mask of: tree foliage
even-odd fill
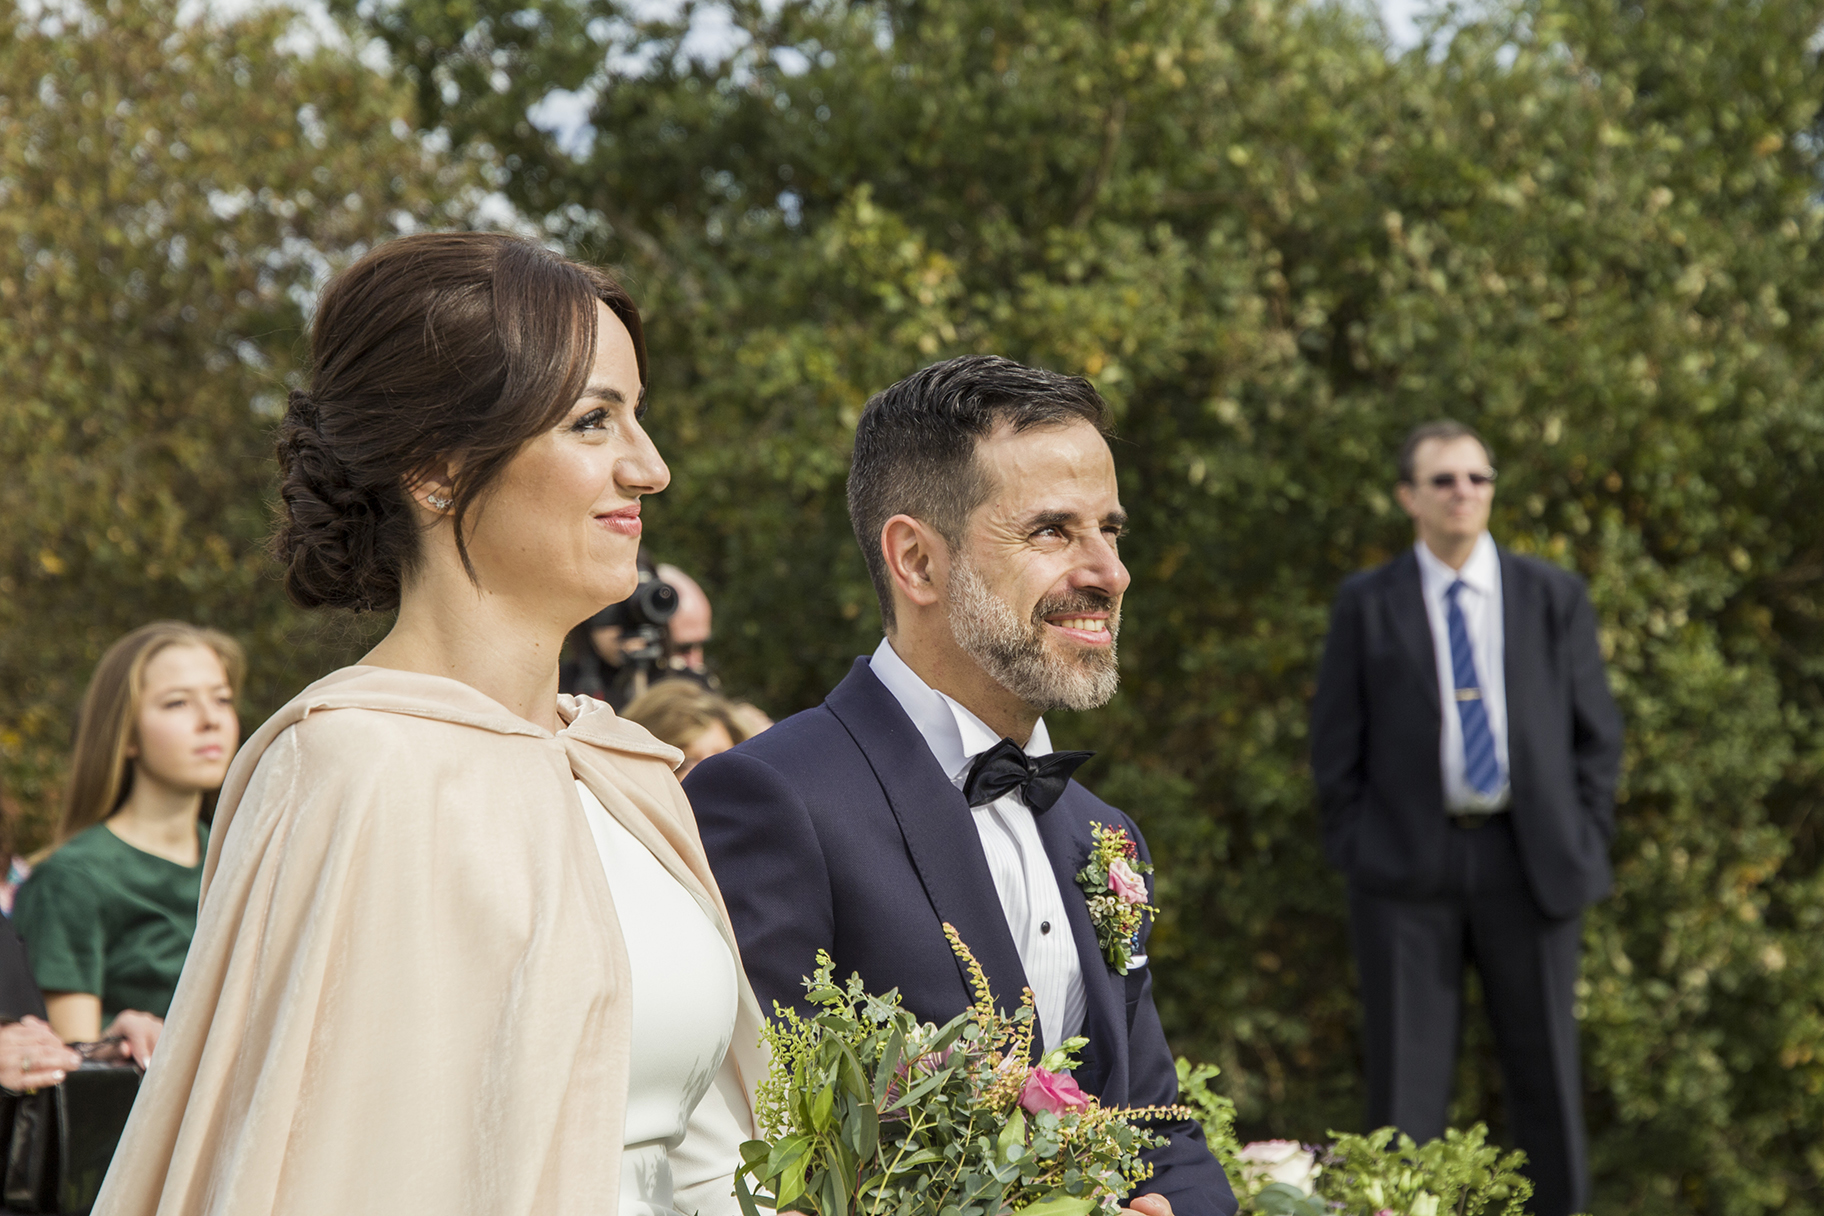
[[[251,647],[253,721],[347,649],[345,639],[290,612],[263,556],[274,473],[269,434],[302,351],[303,307],[331,264],[402,225],[460,220],[478,180],[472,167],[438,153],[413,125],[410,94],[342,53],[286,54],[274,48],[290,17],[272,14],[235,22],[178,22],[175,3],[118,2],[90,13],[29,23],[11,2],[0,3],[0,362],[7,384],[0,421],[0,739],[6,783],[34,815],[23,836],[40,842],[78,699],[99,652],[127,629],[166,616],[227,628]]]
[[[1342,577],[1411,541],[1391,494],[1391,450],[1411,423],[1451,413],[1489,434],[1501,472],[1496,537],[1587,577],[1629,733],[1614,896],[1591,911],[1580,997],[1599,1210],[1636,1213],[1824,1213],[1824,878],[1820,874],[1821,652],[1824,285],[1820,260],[1819,0],[1498,0],[1394,56],[1368,18],[1304,0],[733,0],[734,54],[690,54],[687,22],[648,22],[606,0],[345,0],[342,11],[390,48],[394,82],[268,57],[256,36],[242,46],[261,87],[230,90],[221,65],[156,90],[173,108],[196,96],[236,151],[208,171],[299,205],[315,242],[336,249],[383,229],[385,163],[423,164],[423,143],[387,136],[400,114],[501,166],[509,196],[575,253],[618,266],[651,318],[653,430],[675,476],[648,516],[654,547],[704,578],[717,602],[724,675],[778,714],[812,704],[879,635],[871,593],[841,505],[849,435],[866,396],[935,357],[988,350],[1092,377],[1119,410],[1123,498],[1133,517],[1122,695],[1057,733],[1103,754],[1083,775],[1150,833],[1166,912],[1151,944],[1160,1001],[1177,1049],[1219,1063],[1245,1130],[1314,1140],[1361,1117],[1354,1006],[1339,881],[1321,865],[1306,757],[1305,710],[1330,598]],[[7,403],[7,534],[1,537],[0,724],[40,749],[57,734],[97,644],[154,611],[207,616],[259,637],[273,689],[317,675],[329,652],[280,647],[297,627],[256,571],[264,445],[246,409],[292,365],[297,304],[235,251],[288,249],[278,217],[205,213],[202,164],[147,144],[171,213],[189,216],[185,263],[123,216],[163,193],[92,184],[30,195],[51,155],[72,183],[140,182],[118,116],[49,69],[52,43],[35,34],[6,42],[3,222],[36,236],[0,251],[0,347],[27,404]],[[1502,1123],[1484,1032],[1474,1031],[1455,1121]],[[589,109],[587,137],[563,143],[531,124],[526,109],[561,88]],[[365,209],[333,223],[310,176],[321,162],[359,192]],[[306,99],[341,133],[308,150],[296,140]],[[394,170],[421,215],[437,190]],[[49,133],[86,114],[92,148]],[[37,162],[14,131],[40,113]],[[55,55],[116,55],[66,36]],[[254,129],[288,133],[289,148],[244,138]]]

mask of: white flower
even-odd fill
[[[1238,1157],[1245,1178],[1262,1183],[1280,1182],[1294,1187],[1306,1195],[1312,1194],[1314,1182],[1321,1170],[1316,1161],[1316,1154],[1295,1141],[1285,1140],[1251,1142],[1240,1150]]]

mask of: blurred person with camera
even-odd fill
[[[12,916],[29,954],[53,1031],[67,1042],[89,1042],[127,1032],[129,1047],[141,1058],[155,1046],[195,932],[210,816],[240,737],[234,700],[246,667],[239,643],[216,631],[165,620],[136,629],[107,649],[97,667],[81,704],[65,803],[56,843],[19,890]]]
[[[682,676],[695,681],[711,691],[720,691],[721,682],[708,665],[705,650],[713,635],[713,610],[708,595],[697,581],[675,565],[661,564],[658,568],[659,577],[676,589],[679,605],[667,623],[666,651],[663,666],[666,677]]]
[[[644,426],[647,366],[638,307],[606,273],[504,233],[432,232],[383,242],[327,284],[312,322],[310,383],[293,391],[278,437],[282,515],[274,547],[296,604],[397,613],[390,631],[362,660],[307,687],[249,738],[227,778],[210,844],[198,931],[159,1051],[95,1209],[99,1216],[272,1216],[525,1213],[734,1216],[733,1173],[754,1126],[744,1083],[758,1079],[760,1014],[674,770],[680,753],[597,702],[558,693],[560,647],[576,624],[636,591],[642,500],[671,479]]]
[[[706,647],[712,637],[713,609],[705,590],[693,577],[669,562],[654,566],[643,550],[640,556],[641,584],[632,597],[600,611],[568,638],[560,685],[564,692],[595,697],[621,711],[651,687],[676,679],[691,681],[713,694],[722,692],[721,680],[707,662]],[[750,735],[772,723],[758,708],[742,703]]]
[[[647,690],[662,670],[668,645],[668,624],[679,607],[679,591],[662,577],[642,548],[637,557],[638,584],[631,596],[598,611],[568,634],[558,687],[563,693],[592,697],[619,711]]]
[[[1369,1127],[1395,1126],[1421,1143],[1444,1135],[1460,1037],[1465,965],[1476,968],[1500,1059],[1511,1129],[1536,1189],[1529,1210],[1540,1216],[1565,1216],[1588,1208],[1589,1191],[1575,1007],[1583,908],[1609,892],[1614,793],[1622,750],[1622,722],[1607,685],[1594,611],[1581,579],[1559,567],[1500,548],[1487,531],[1497,478],[1486,442],[1464,424],[1442,419],[1413,429],[1398,454],[1396,496],[1414,524],[1415,544],[1390,562],[1349,578],[1337,596],[1312,706],[1311,748],[1326,854],[1348,878],[1351,935],[1361,986]]]

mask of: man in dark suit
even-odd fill
[[[1614,790],[1622,747],[1622,723],[1607,686],[1593,610],[1580,580],[1555,566],[1498,549],[1486,531],[1496,476],[1484,441],[1461,423],[1439,422],[1416,428],[1401,451],[1397,494],[1418,535],[1413,549],[1344,583],[1335,606],[1313,706],[1311,743],[1327,856],[1348,876],[1352,936],[1361,984],[1370,1126],[1394,1125],[1421,1141],[1443,1134],[1459,1035],[1463,967],[1472,963],[1479,974],[1501,1062],[1513,1135],[1529,1159],[1536,1216],[1565,1216],[1588,1207],[1588,1187],[1575,1014],[1582,908],[1609,892]]]
[[[1115,545],[1123,526],[1103,400],[1088,383],[990,357],[963,357],[928,368],[872,398],[859,422],[849,483],[850,512],[878,594],[888,637],[819,705],[698,766],[684,783],[741,944],[744,966],[762,1002],[805,1007],[803,981],[819,948],[830,952],[839,975],[858,972],[874,992],[896,988],[919,1018],[944,1023],[971,1003],[967,976],[941,931],[950,922],[979,959],[1004,1010],[1033,988],[1043,1050],[1080,1034],[1088,1039],[1075,1080],[1107,1105],[1142,1106],[1176,1101],[1176,1068],[1155,1011],[1143,929],[1130,943],[1133,957],[1110,961],[1075,876],[1088,862],[1094,825],[1123,828],[1146,854],[1137,824],[1068,777],[1088,753],[1053,753],[1042,712],[1100,706],[1115,692],[1119,607],[1129,579]],[[1144,1216],[1228,1216],[1237,1202],[1194,1122],[1164,1124],[1170,1143],[1148,1154],[1156,1174],[1129,1203]]]

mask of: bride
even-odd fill
[[[670,473],[642,428],[646,359],[638,309],[608,276],[506,235],[447,233],[410,236],[383,245],[330,283],[314,320],[312,387],[294,393],[278,439],[284,516],[275,545],[299,604],[397,612],[396,625],[362,662],[312,684],[247,741],[224,784],[205,863],[200,921],[156,1057],[95,1210],[99,1214],[398,1213],[665,1216],[730,1213],[738,1143],[750,1136],[760,1011],[742,972],[726,913],[673,770],[681,754],[599,703],[558,696],[558,654],[571,627],[635,589],[641,497],[664,489]]]

